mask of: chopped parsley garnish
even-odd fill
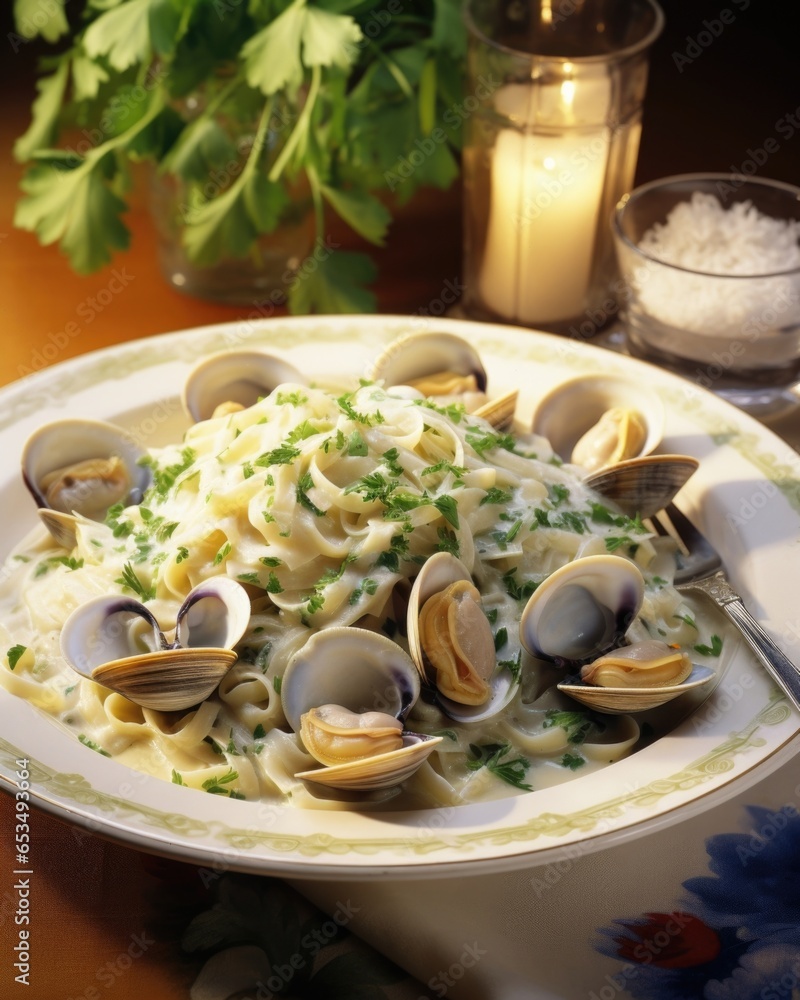
[[[710,645],[702,644],[697,644],[693,646],[694,650],[702,655],[718,657],[722,651],[723,645],[723,640],[717,635],[715,634],[711,636]]]
[[[186,785],[182,777],[179,772],[172,768],[172,783],[179,785]]]
[[[392,572],[397,572],[399,568],[399,563],[400,557],[406,557],[408,552],[409,544],[407,539],[403,533],[395,533],[390,540],[390,549],[380,553],[375,563],[376,567],[384,567],[388,569]]]
[[[344,490],[344,494],[361,493],[365,502],[378,500],[388,505],[388,496],[398,487],[398,481],[394,479],[388,480],[379,472],[373,472],[350,484]]]
[[[692,628],[697,630],[697,624],[691,616],[687,614],[681,615],[676,614],[677,615],[672,616],[680,620]]]
[[[495,624],[497,620],[498,614],[498,608],[493,608],[485,611],[485,615],[490,624]]]
[[[360,432],[356,429],[351,434],[348,440],[347,451],[348,455],[354,457],[368,456],[368,448],[366,443]]]
[[[346,393],[336,399],[340,410],[353,421],[366,426],[372,426],[384,423],[385,419],[380,413],[380,411],[376,411],[374,415],[361,414],[356,411],[350,401],[353,395],[352,393]]]
[[[427,467],[421,471],[420,475],[423,476],[431,475],[442,472],[449,473],[453,475],[458,481],[466,474],[467,470],[465,467],[456,466],[446,460],[442,460],[432,465]]]
[[[137,594],[145,602],[155,599],[156,594],[156,589],[155,585],[148,587],[140,580],[130,563],[125,563],[122,572],[122,576],[115,581],[125,589]]]
[[[438,405],[429,399],[414,399],[412,404],[429,409],[449,418],[454,424],[459,424],[466,411],[465,405],[461,403],[453,403],[442,406]]]
[[[522,653],[520,649],[515,660],[506,660],[498,661],[498,668],[503,669],[508,669],[512,676],[515,682],[519,681],[521,670],[521,657]]]
[[[512,493],[501,489],[497,487],[490,487],[487,491],[485,496],[480,501],[479,506],[490,504],[504,504],[512,501]]]
[[[569,753],[565,753],[561,758],[559,762],[561,766],[574,771],[586,764],[585,758],[579,755]]]
[[[283,588],[275,573],[274,572],[270,572],[266,588],[267,592],[273,594],[278,594],[283,592]]]
[[[273,688],[277,694],[281,694],[282,681],[282,677],[278,676],[273,677]]]
[[[507,532],[496,531],[491,534],[499,548],[504,552],[507,548],[509,543],[511,543],[518,533],[522,526],[522,520],[518,519]]]
[[[665,586],[669,583],[667,580],[657,575],[652,577],[652,583],[659,586]]]
[[[630,546],[636,544],[627,534],[622,536],[610,536],[605,538],[605,545],[608,552],[614,552],[624,546]]]
[[[363,595],[365,593],[372,597],[375,593],[378,586],[378,582],[372,578],[366,577],[357,588],[352,591],[349,600],[350,606],[357,604]]]
[[[456,557],[460,557],[460,549],[457,537],[455,533],[444,527],[440,527],[437,532],[437,536],[439,540],[436,547],[438,551],[445,551]]]
[[[516,577],[517,568],[512,568],[502,576],[502,580],[506,588],[506,592],[513,598],[517,600],[528,599],[536,589],[539,584],[532,580],[518,581]]]
[[[287,437],[287,445],[293,445],[299,441],[304,440],[320,432],[308,420],[304,420],[291,431]]]
[[[185,560],[189,558],[189,551],[187,547],[183,546],[179,546],[176,555],[176,563],[180,563]]]
[[[254,465],[258,467],[262,467],[267,468],[274,465],[291,464],[294,459],[300,455],[300,450],[289,443],[285,443],[272,450],[265,453],[255,460]]]
[[[263,724],[259,723],[255,728],[252,733],[253,739],[262,739],[266,737],[266,731]]]
[[[101,747],[93,740],[88,737],[84,734],[79,734],[78,738],[81,743],[90,749],[106,757],[111,757],[111,754]]]
[[[276,403],[279,405],[284,405],[288,404],[294,406],[302,405],[308,401],[308,397],[298,390],[293,392],[278,392],[276,395]]]
[[[242,466],[244,480],[251,478],[255,473],[253,466],[250,461],[246,461]]]
[[[398,462],[399,453],[397,448],[392,448],[383,453],[382,457],[390,475],[398,477],[404,474],[405,470]]]
[[[489,432],[484,432],[481,428],[473,427],[466,432],[466,442],[482,457],[489,451],[498,448],[514,452],[516,445],[516,440],[512,434],[497,434]]]
[[[226,541],[220,548],[216,554],[213,561],[213,565],[220,565],[227,557],[230,553],[232,547],[230,542]]]
[[[567,733],[568,741],[576,746],[582,744],[591,731],[603,732],[607,725],[593,713],[581,711],[567,711],[555,709],[550,709],[545,713],[544,728],[562,727]]]
[[[194,464],[197,456],[195,451],[190,447],[182,448],[180,461],[161,468],[151,457],[147,456],[140,460],[139,464],[148,466],[151,470],[153,482],[147,495],[153,495],[161,500],[165,499],[169,491],[174,485],[180,476]]]
[[[259,561],[264,565],[268,567],[278,567],[284,564],[281,559],[276,557],[266,556],[260,558]]]
[[[459,519],[456,499],[449,495],[445,494],[433,500],[433,505],[454,528],[459,528]]]
[[[7,657],[10,670],[14,670],[22,656],[24,655],[27,650],[27,646],[20,644],[16,644],[7,651]]]
[[[257,572],[245,572],[247,573],[238,574],[237,579],[245,583],[248,583],[265,589]]]
[[[495,651],[499,651],[508,641],[508,633],[506,627],[501,627],[494,636],[494,643]]]
[[[476,771],[484,766],[499,778],[509,784],[522,790],[533,791],[532,786],[524,781],[526,771],[530,765],[530,761],[523,757],[519,757],[509,760],[502,760],[510,754],[512,749],[509,743],[480,745],[470,744],[471,759],[467,760],[466,765],[469,770]]]
[[[306,472],[298,481],[296,487],[296,497],[298,501],[302,506],[310,511],[317,517],[325,517],[325,512],[315,505],[307,495],[307,491],[313,488],[313,480],[310,473]]]
[[[210,778],[202,783],[202,787],[211,794],[226,795],[232,798],[245,798],[242,794],[227,788],[225,786],[238,779],[238,773],[231,768],[223,775]]]
[[[569,498],[570,492],[569,488],[562,484],[557,483],[548,485],[548,490],[549,498],[553,506],[558,506]]]

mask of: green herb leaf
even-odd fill
[[[98,745],[95,741],[91,739],[84,734],[79,734],[78,739],[83,745],[106,757],[111,757],[111,754]]]
[[[522,790],[533,791],[532,786],[524,781],[526,771],[530,766],[530,761],[523,757],[518,757],[511,760],[504,760],[511,752],[511,744],[504,744],[470,745],[470,753],[473,758],[467,761],[467,769],[472,770],[478,770],[484,766],[499,778],[509,784]]]
[[[172,783],[179,785],[186,785],[181,775],[178,771],[173,768],[171,776]]]
[[[583,743],[591,731],[603,732],[606,727],[606,723],[593,713],[585,711],[565,711],[554,709],[548,709],[545,714],[545,720],[542,728],[562,727],[567,733],[569,742],[576,745]]]
[[[69,61],[65,60],[60,62],[57,69],[51,76],[43,77],[37,84],[38,95],[32,106],[32,120],[28,130],[14,143],[14,157],[21,162],[29,160],[37,150],[49,147],[52,143],[57,132],[58,118],[67,85],[69,72]],[[43,5],[52,10],[61,8],[54,2],[49,1]]]
[[[693,649],[702,655],[718,657],[722,651],[723,645],[723,640],[717,635],[715,634],[711,636],[711,645],[701,644],[697,644],[693,646]]]
[[[213,561],[213,565],[220,565],[227,557],[231,551],[231,543],[227,540],[220,548],[216,554]]]
[[[115,581],[125,589],[129,590],[137,594],[143,602],[155,599],[156,593],[156,589],[155,585],[147,586],[140,580],[130,563],[125,563],[122,573],[122,576]]]
[[[348,441],[347,453],[350,456],[356,457],[369,455],[367,445],[360,432],[356,429],[351,434]]]
[[[689,614],[681,615],[676,614],[672,617],[674,617],[682,621],[693,629],[697,630],[697,625],[695,621]]]
[[[490,504],[506,504],[512,500],[512,492],[495,487],[491,487],[487,491],[485,495],[480,501],[479,506]]]
[[[366,254],[337,250],[318,261],[318,267],[312,271],[301,272],[289,285],[288,298],[290,310],[293,314],[306,313],[357,313],[374,311],[376,302],[375,295],[365,287],[374,281],[377,273],[374,262]]]
[[[495,651],[499,651],[508,641],[508,633],[506,627],[501,627],[494,636],[494,645]]]
[[[456,499],[449,495],[445,494],[438,497],[433,500],[433,505],[452,526],[457,529],[459,528],[459,519]]]
[[[266,731],[263,724],[259,723],[253,731],[253,739],[262,739],[266,737]]]
[[[64,9],[65,0],[14,0],[14,20],[17,31],[27,40],[40,36],[52,44],[69,31],[69,27]]]
[[[22,656],[24,655],[27,650],[27,646],[20,644],[16,644],[8,650],[6,655],[8,660],[10,670],[14,670]]]
[[[586,760],[582,756],[569,753],[566,753],[561,757],[559,762],[561,766],[574,771],[586,764]]]

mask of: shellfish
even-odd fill
[[[211,695],[237,658],[233,648],[244,633],[250,618],[250,601],[241,585],[225,577],[216,577],[194,587],[178,610],[173,642],[169,641],[150,610],[135,599],[123,596],[95,598],[76,609],[66,621],[61,634],[61,651],[67,663],[80,675],[113,690],[141,706],[163,711],[182,710],[196,705]]]
[[[309,380],[295,366],[280,358],[263,351],[251,350],[235,350],[213,354],[200,361],[189,373],[183,391],[184,408],[196,422],[248,408],[283,383],[307,385]]]
[[[332,627],[314,634],[291,659],[282,678],[281,696],[286,717],[293,730],[300,735],[307,749],[324,767],[298,773],[296,777],[342,789],[369,791],[398,785],[417,770],[442,738],[404,731],[404,719],[419,696],[420,682],[412,660],[395,642],[380,634],[354,627]]]
[[[443,711],[456,721],[479,721],[497,713],[510,701],[518,685],[509,670],[497,670],[493,633],[481,605],[480,594],[464,564],[448,553],[442,551],[430,557],[421,568],[412,588],[407,611],[407,632],[410,652],[421,678],[437,692],[437,699]]]
[[[127,505],[139,503],[151,482],[151,470],[140,462],[145,453],[122,428],[106,422],[72,418],[46,424],[29,437],[23,449],[22,460],[23,478],[39,509],[41,519],[59,545],[70,549],[75,544],[76,514],[100,522],[113,504],[120,503]]]

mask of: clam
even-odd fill
[[[512,425],[519,393],[516,389],[492,400],[486,400],[487,375],[477,351],[464,339],[454,334],[422,332],[399,337],[378,357],[368,372],[368,377],[375,381],[382,380],[388,389],[411,387],[423,397],[448,398],[461,397],[470,413],[483,418],[499,429],[506,429]]]
[[[659,640],[646,640],[613,650],[581,668],[580,683],[563,682],[558,685],[559,690],[575,699],[599,711],[614,714],[643,711],[664,704],[690,689],[704,685],[715,676],[714,671],[702,666],[693,665],[687,654]]]
[[[191,591],[178,611],[173,642],[169,641],[150,610],[138,601],[124,596],[98,597],[78,607],[66,621],[61,634],[61,651],[67,663],[79,674],[120,694],[142,707],[165,711],[182,710],[198,704],[211,695],[238,657],[232,648],[245,632],[250,619],[250,601],[241,585],[225,577],[214,577],[200,584]]]
[[[442,738],[407,732],[404,728],[405,718],[420,694],[420,681],[411,658],[394,642],[381,634],[353,627],[335,627],[316,632],[291,659],[282,678],[281,697],[287,720],[294,731],[300,735],[306,748],[324,767],[298,773],[296,777],[342,789],[369,791],[398,785],[417,770]]]
[[[664,407],[652,387],[638,384],[622,376],[610,374],[580,376],[559,384],[543,397],[535,409],[532,426],[534,432],[547,438],[557,454],[566,460],[579,465],[592,472],[625,460],[650,454],[662,440],[665,418]]]
[[[560,665],[586,663],[621,645],[624,635],[641,608],[644,595],[644,581],[641,573],[634,563],[622,557],[611,555],[597,555],[576,559],[557,570],[544,580],[531,596],[522,614],[520,624],[520,639],[525,649],[535,657],[554,661]]]
[[[234,350],[210,355],[197,364],[188,375],[183,392],[184,408],[196,422],[248,408],[271,393],[281,383],[306,385],[309,381],[297,368],[280,358],[263,351],[251,350]]]
[[[407,632],[410,652],[421,678],[437,692],[437,700],[445,714],[457,721],[479,721],[498,713],[512,698],[517,686],[510,672],[506,670],[497,671],[494,636],[481,604],[481,597],[467,569],[458,559],[445,551],[431,556],[423,565],[412,588],[407,611]]]
[[[41,512],[40,517],[58,544],[71,549],[75,543],[76,514],[93,520],[102,521],[110,507],[117,503],[138,504],[151,481],[150,468],[139,463],[146,453],[121,428],[109,423],[83,419],[66,419],[44,425],[28,438],[22,453],[22,477]]]
[[[698,460],[688,455],[669,454],[665,455],[651,455],[622,461],[589,475],[585,481],[592,489],[614,503],[619,510],[631,517],[649,518],[668,506],[698,467]]]

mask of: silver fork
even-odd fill
[[[695,526],[673,503],[653,518],[660,534],[671,535],[678,545],[678,567],[675,578],[677,590],[701,592],[714,601],[733,622],[762,664],[796,706],[800,710],[800,671],[784,654],[745,607],[741,598],[729,584],[720,555]]]

